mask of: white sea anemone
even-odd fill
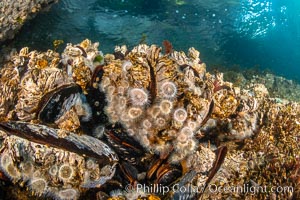
[[[166,82],[165,82],[161,85],[160,90],[161,95],[165,98],[174,98],[176,96],[177,92],[177,87],[175,83],[168,81]]]
[[[43,178],[34,178],[36,179],[32,179],[29,184],[30,189],[36,193],[36,194],[41,195],[45,193],[47,189],[47,185],[48,185],[46,180]]]
[[[58,174],[59,179],[60,179],[67,182],[68,181],[70,181],[74,175],[74,171],[72,166],[71,168],[71,166],[67,164],[62,164],[64,165],[61,165],[59,169]]]
[[[65,200],[70,200],[77,199],[79,194],[77,190],[72,188],[68,189],[66,189],[59,191],[57,195],[60,198],[58,199]]]
[[[142,115],[143,111],[141,108],[136,107],[132,107],[128,109],[128,116],[131,120],[135,120],[136,119]]]
[[[174,120],[180,122],[184,122],[187,117],[187,112],[186,110],[182,108],[179,108],[175,110],[174,115]]]
[[[166,115],[170,113],[172,111],[173,103],[171,101],[167,100],[162,100],[159,105],[160,105],[160,109],[162,113]]]
[[[147,104],[149,99],[149,95],[147,93],[144,89],[137,88],[133,88],[129,90],[129,96],[131,100],[132,105],[138,106],[142,106]]]

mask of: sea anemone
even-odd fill
[[[109,117],[111,118],[109,119],[111,123],[115,123],[119,121],[120,117],[119,119],[119,115],[118,115],[115,113]]]
[[[135,131],[132,129],[127,129],[127,133],[130,137],[131,136],[135,135]]]
[[[177,137],[176,139],[178,142],[184,144],[182,143],[187,143],[187,141],[189,138],[185,133],[181,132],[180,133]]]
[[[146,120],[143,120],[142,125],[145,129],[147,129],[151,128],[152,124],[148,119],[144,119]]]
[[[140,142],[141,140],[141,142],[144,147],[149,148],[150,144],[150,141],[147,136],[142,136]]]
[[[113,95],[112,94],[108,94],[106,97],[106,102],[111,104],[114,100],[115,99]]]
[[[184,127],[180,130],[180,134],[184,134],[185,135],[189,138],[193,137],[193,131],[188,127]]]
[[[81,116],[82,118],[81,117],[82,121],[88,122],[86,121],[89,121],[92,117],[92,110],[89,104],[85,103],[80,103],[82,104],[76,104],[75,106],[77,115]]]
[[[161,112],[160,107],[158,106],[152,106],[149,110],[148,108],[148,112],[150,116],[154,119],[156,119]]]
[[[155,153],[160,155],[164,157],[165,155],[169,155],[170,153],[170,151],[172,148],[171,144],[167,143],[159,143],[161,144],[157,144],[153,145],[153,149]]]
[[[59,179],[60,179],[67,182],[68,181],[74,176],[74,172],[73,168],[69,165],[68,164],[64,164],[62,165],[61,165],[59,169],[58,174]]]
[[[122,109],[126,108],[127,102],[127,98],[123,96],[121,96],[117,98],[117,107],[121,109]]]
[[[30,189],[36,193],[36,194],[40,195],[44,194],[47,189],[47,185],[48,185],[46,180],[43,178],[34,178],[36,179],[32,179],[29,184]]]
[[[136,119],[142,115],[143,111],[141,108],[136,107],[132,107],[128,109],[128,116],[131,120],[135,120]]]
[[[12,163],[12,160],[8,153],[2,153],[0,160],[0,166],[4,168],[9,164]]]
[[[148,134],[148,131],[145,129],[140,129],[139,131],[139,135],[143,135],[141,136],[146,135]]]
[[[124,94],[126,90],[124,87],[120,86],[117,88],[118,95],[119,94],[120,95],[124,95]]]
[[[172,111],[173,103],[171,101],[167,100],[162,100],[160,103],[160,109],[162,113],[166,115],[170,113]]]
[[[107,87],[107,94],[108,96],[112,96],[116,89],[115,86],[114,86],[111,85]]]
[[[125,80],[121,80],[120,82],[120,86],[124,88],[124,89],[128,89],[129,85],[129,82]]]
[[[188,143],[187,148],[188,154],[192,153],[196,148],[197,147],[197,143],[194,139],[190,139],[189,141],[188,139]]]
[[[167,133],[169,137],[174,138],[177,136],[177,130],[173,129],[170,130],[169,129]]]
[[[58,192],[57,197],[58,195],[59,199],[64,200],[70,200],[77,199],[79,194],[77,190],[72,188],[68,188],[70,189],[65,189]]]
[[[89,169],[93,169],[97,166],[94,160],[92,159],[88,159],[86,162],[86,168]]]
[[[109,106],[105,107],[105,110],[104,110],[107,115],[107,116],[111,116],[115,114],[115,110],[113,106]]]
[[[177,143],[175,143],[175,148],[179,156],[179,157],[183,158],[192,153],[195,149],[197,145],[197,142],[194,140],[190,138],[185,138],[180,134],[177,139]],[[183,141],[178,141],[181,140]],[[185,139],[187,140],[184,140]]]
[[[160,94],[161,92],[162,97],[171,99],[175,97],[177,93],[177,88],[175,83],[168,81],[166,82],[165,82],[161,85],[160,90]]]
[[[164,118],[160,117],[159,117],[155,120],[155,124],[159,127],[160,127],[160,128],[165,126],[166,124],[166,120]]]
[[[51,168],[49,170],[49,174],[52,176],[56,177],[56,176],[58,172],[58,166],[56,165],[55,165],[51,166]]]
[[[41,171],[39,170],[35,170],[33,173],[33,178],[40,178],[41,176]]]
[[[8,163],[8,164],[4,169],[4,173],[10,178],[14,181],[15,181],[19,180],[21,175],[17,168],[12,164],[14,163]]]
[[[184,122],[187,117],[187,112],[186,110],[182,108],[179,108],[175,110],[174,115],[174,120],[178,122]]]
[[[101,125],[99,125],[95,127],[92,133],[93,133],[93,136],[99,139],[102,138],[105,130],[105,126]]]
[[[127,60],[123,62],[122,65],[122,71],[125,72],[126,72],[133,66],[131,62]]]
[[[149,96],[145,90],[143,89],[137,88],[133,88],[129,90],[129,96],[131,100],[132,105],[138,106],[142,106],[148,103],[149,97]]]
[[[33,175],[34,170],[34,166],[32,162],[28,161],[24,162],[23,161],[20,165],[20,169],[23,177],[25,176],[27,178]]]
[[[190,120],[187,122],[187,126],[193,131],[195,131],[198,126],[200,126],[194,121]]]
[[[104,77],[103,76],[102,81],[100,85],[101,92],[102,91],[106,91],[105,90],[111,83],[110,79],[108,77]]]
[[[129,124],[126,123],[129,122],[130,119],[129,119],[127,111],[123,111],[120,115],[120,121],[123,122],[123,123],[125,126]]]

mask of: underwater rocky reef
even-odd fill
[[[18,52],[11,52],[1,69],[0,86],[0,172],[2,199],[94,199],[121,200],[146,199],[151,200],[170,199],[300,199],[300,160],[299,156],[300,106],[298,102],[274,98],[263,83],[253,81],[240,86],[231,82],[225,81],[221,72],[210,73],[200,58],[200,52],[191,46],[187,53],[174,50],[170,42],[164,40],[163,48],[156,45],[141,44],[130,50],[125,46],[117,46],[113,53],[104,55],[99,49],[99,44],[87,39],[78,44],[69,43],[61,54],[52,49],[42,53],[25,47]]]
[[[28,0],[2,0],[0,3],[0,42],[2,42],[6,40],[13,39],[15,35],[21,28],[25,22],[34,17],[37,13],[41,11],[41,10],[48,9],[51,5],[52,4],[57,2],[57,0],[38,0],[34,1]]]

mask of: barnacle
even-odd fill
[[[20,82],[20,75],[19,70],[22,70],[22,67],[19,69],[15,67],[14,68],[12,63],[9,63],[3,67],[1,70],[0,85],[0,118],[1,120],[5,120],[6,118],[10,119],[11,117],[9,113],[12,109],[16,100],[18,90],[18,86]]]
[[[213,116],[214,116],[217,118],[225,119],[227,118],[235,112],[239,104],[238,105],[238,101],[233,92],[226,89],[221,89],[223,90],[220,90],[215,93],[213,98],[214,98],[215,107],[213,112]]]
[[[189,49],[188,54],[174,50],[169,42],[165,42],[166,54],[161,53],[162,49],[156,45],[141,44],[128,51],[126,46],[115,47],[115,54],[103,55],[98,49],[99,43],[93,43],[88,39],[76,45],[68,44],[60,57],[59,53],[49,50],[45,52],[30,51],[26,48],[22,48],[19,53],[13,54],[10,61],[2,67],[0,81],[0,147],[0,179],[5,175],[14,183],[27,186],[35,195],[47,195],[55,199],[77,199],[91,188],[97,188],[106,198],[111,190],[123,189],[126,184],[146,183],[153,184],[191,186],[201,187],[211,183],[216,186],[231,187],[250,184],[271,186],[278,185],[294,186],[295,192],[254,194],[255,198],[283,198],[299,197],[300,191],[299,176],[299,155],[300,107],[298,103],[282,100],[272,99],[264,85],[251,83],[244,88],[234,87],[232,83],[223,81],[223,73],[210,74],[200,59],[200,52],[193,48]],[[182,192],[169,193],[164,196],[133,191],[126,193],[122,191],[112,195],[110,199],[140,199],[179,198]],[[211,192],[206,188],[199,194],[183,194],[196,199],[202,195],[211,199],[234,198],[251,198],[249,193]]]
[[[103,67],[103,74],[100,86],[107,94],[106,99],[107,103],[106,112],[111,122],[116,123],[121,122],[124,127],[143,145],[157,152],[161,150],[160,154],[165,151],[171,143],[170,138],[158,133],[166,129],[177,129],[178,135],[181,128],[187,120],[195,122],[192,132],[202,123],[196,115],[205,115],[201,117],[204,119],[208,112],[210,99],[200,95],[205,94],[204,87],[202,92],[198,92],[203,89],[198,87],[197,81],[205,77],[197,77],[197,71],[201,72],[202,66],[198,66],[199,58],[196,50],[191,49],[191,57],[186,57],[184,53],[173,52],[165,56],[160,54],[161,48],[154,45],[150,46],[143,44],[136,47],[126,55],[119,59],[109,59],[108,64]],[[194,79],[190,80],[192,83],[184,81],[184,74],[177,62],[177,54],[180,55],[183,63],[180,60],[180,65],[185,65],[195,71]],[[145,135],[141,130],[144,128],[152,130]],[[184,105],[184,101],[191,101],[192,107]],[[119,99],[122,99],[123,104],[119,105]],[[120,113],[118,117],[115,113]]]
[[[41,68],[42,69],[47,67],[48,65],[48,61],[44,59],[40,60],[38,60],[37,63],[37,68]]]

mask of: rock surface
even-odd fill
[[[34,0],[36,1],[28,0],[4,0],[0,1],[0,42],[2,42],[8,39],[12,39],[15,35],[20,29],[24,23],[26,21],[30,19],[35,16],[38,12],[44,9],[49,7],[49,6],[54,3],[58,1],[56,0]]]

